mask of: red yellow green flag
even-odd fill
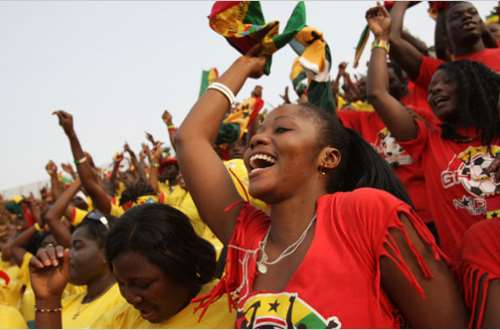
[[[283,32],[279,34],[279,21],[273,21],[266,23],[262,11],[260,1],[216,1],[213,6],[209,18],[209,26],[216,32],[226,38],[229,43],[242,54],[245,54],[256,45],[262,46],[258,55],[270,56],[292,40],[296,33],[303,29],[305,25],[305,4],[301,1],[296,5],[291,15]],[[270,71],[270,61],[269,60],[265,71],[268,75]]]
[[[218,72],[216,68],[210,68],[212,69],[202,71],[201,85],[200,86],[199,96],[202,96],[209,85],[218,78]]]

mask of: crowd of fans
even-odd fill
[[[138,155],[127,143],[108,169],[97,167],[78,136],[78,121],[68,112],[59,109],[53,113],[68,141],[75,164],[46,163],[50,184],[35,195],[0,198],[0,328],[359,328],[482,328],[500,328],[500,99],[500,3],[484,21],[471,2],[431,2],[429,12],[436,21],[434,46],[430,47],[404,29],[404,17],[416,3],[403,1],[380,4],[366,11],[367,28],[374,36],[366,75],[351,77],[346,61],[339,64],[335,79],[329,80],[331,60],[321,32],[304,24],[288,24],[284,34],[277,37],[258,16],[258,2],[216,3],[210,16],[210,26],[243,54],[206,88],[178,128],[167,110],[161,115],[172,149],[148,133]],[[256,85],[250,97],[236,103],[235,96],[247,81],[270,73],[271,54],[287,43],[299,52],[291,74],[296,99],[285,89],[282,106],[263,112],[263,86]],[[255,16],[261,29],[243,42],[258,26],[240,25]],[[246,27],[244,33],[221,31],[233,24]],[[293,11],[300,14],[302,2]]]

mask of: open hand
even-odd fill
[[[372,32],[376,38],[381,39],[388,40],[389,38],[391,23],[391,19],[390,15],[387,11],[382,5],[378,4],[377,6],[372,8],[368,9],[365,16],[369,27]]]
[[[61,166],[63,170],[67,173],[71,175],[73,175],[75,172],[71,164],[67,163],[61,163]]]
[[[57,173],[57,166],[52,160],[48,160],[50,161],[46,164],[45,168],[47,172],[50,176],[58,174]]]

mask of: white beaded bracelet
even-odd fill
[[[228,100],[231,106],[233,105],[235,101],[235,97],[233,92],[227,86],[223,84],[218,82],[214,82],[208,86],[207,90],[209,89],[213,89],[218,91],[222,93]]]

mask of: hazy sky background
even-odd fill
[[[74,114],[75,128],[84,149],[91,153],[98,164],[108,163],[127,140],[135,151],[139,149],[146,130],[167,143],[168,139],[161,117],[162,110],[169,109],[173,114],[175,123],[179,125],[198,96],[201,70],[216,66],[222,73],[239,55],[224,39],[209,28],[207,17],[213,2],[206,1],[0,1],[0,137],[3,160],[0,164],[0,190],[48,178],[43,167],[50,158],[58,163],[73,161],[68,142],[51,111],[62,108]],[[336,74],[336,67],[342,59],[352,63],[354,47],[365,24],[364,12],[376,2],[364,1],[306,1],[307,23],[321,30],[330,46],[333,58],[332,74]],[[258,81],[264,88],[264,98],[270,105],[278,105],[281,101],[279,95],[286,85],[290,85],[289,76],[291,65],[296,55],[287,46],[274,55],[271,75]],[[434,23],[427,13],[428,3],[422,3],[408,11],[405,25],[416,35],[428,43],[432,44]],[[282,30],[296,2],[261,2],[266,20],[280,20]],[[483,18],[495,5],[495,1],[475,2]],[[238,100],[248,96],[256,81],[249,81],[240,93]],[[362,62],[362,72],[370,52],[366,49]]]

